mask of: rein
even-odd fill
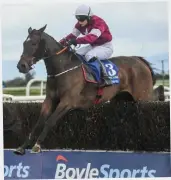
[[[43,57],[40,59],[47,59],[53,56],[58,55],[59,55],[64,52],[68,49],[68,47],[64,47],[63,49],[56,53],[49,56]],[[46,50],[45,51],[46,53]],[[35,57],[34,56],[34,58],[35,58]]]
[[[66,47],[64,48],[60,51],[54,54],[58,55],[62,53],[66,50],[67,50],[68,47]]]
[[[68,72],[76,69],[80,67],[81,65],[81,64],[78,66],[76,66],[67,70],[57,74],[53,75],[47,75],[48,78],[54,78],[59,76]],[[68,47],[64,47],[63,49],[58,52],[57,52],[54,54],[50,56],[42,58],[42,59],[46,59],[53,56],[62,54],[64,52],[68,49]]]

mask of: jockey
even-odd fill
[[[75,26],[73,30],[70,34],[60,41],[61,45],[65,45],[65,40],[69,41],[69,44],[76,46],[79,44],[89,44],[86,46],[82,47],[76,51],[79,54],[85,57],[86,62],[92,62],[98,59],[100,63],[103,71],[103,78],[106,84],[111,85],[112,83],[107,74],[103,65],[100,61],[106,59],[107,59],[113,54],[112,36],[108,26],[105,21],[101,18],[95,15],[93,15],[91,8],[85,5],[81,5],[76,9],[75,16],[78,21],[75,25]],[[85,36],[82,37],[77,37],[81,34]]]

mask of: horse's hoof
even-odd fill
[[[41,152],[41,148],[40,145],[36,145],[38,144],[34,145],[31,151],[31,153],[40,153]]]
[[[14,152],[14,154],[19,155],[24,155],[25,153],[25,149],[21,147],[17,148]]]

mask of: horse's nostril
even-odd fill
[[[26,65],[25,64],[21,64],[21,68],[26,68]]]

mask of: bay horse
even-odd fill
[[[35,126],[23,145],[22,145],[14,151],[15,154],[24,155],[26,147],[27,149],[33,143],[32,152],[37,153],[41,152],[41,146],[46,137],[49,132],[70,109],[75,109],[79,108],[84,109],[92,107],[96,103],[104,103],[114,97],[119,93],[125,93],[129,94],[133,101],[145,101],[152,100],[153,86],[155,83],[155,78],[153,70],[148,62],[143,57],[133,56],[127,56],[111,57],[109,60],[115,64],[119,69],[118,76],[120,80],[120,84],[114,84],[110,86],[99,89],[98,84],[87,82],[84,75],[83,70],[84,65],[79,58],[74,52],[70,51],[68,47],[64,47],[48,34],[44,32],[47,25],[37,30],[30,27],[28,30],[28,36],[23,44],[23,52],[17,65],[17,67],[21,73],[27,73],[33,68],[31,67],[43,58],[47,72],[46,95],[44,102],[43,102],[39,118]],[[124,98],[127,97],[123,95]]]

